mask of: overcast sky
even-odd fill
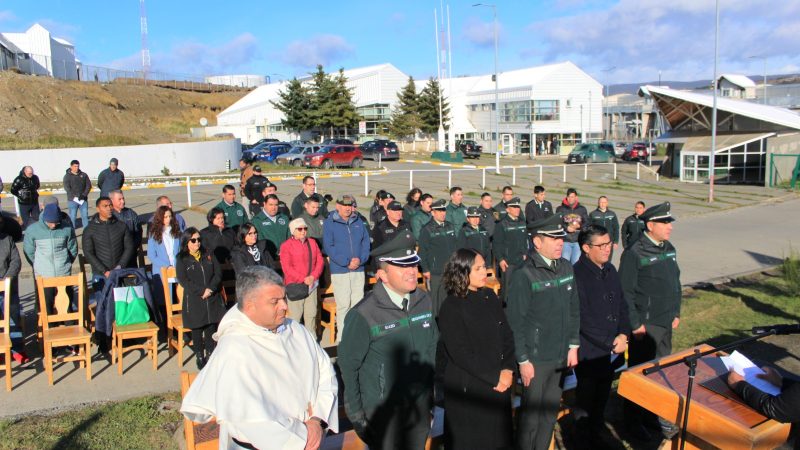
[[[434,10],[449,6],[436,0],[261,1],[252,0],[212,1],[146,0],[152,70],[197,75],[254,73],[280,79],[308,73],[318,62],[331,71],[389,62],[418,80],[436,75]],[[500,71],[571,60],[602,83],[653,82],[661,74],[663,80],[711,79],[713,72],[714,26],[714,0],[561,0],[539,1],[497,0]],[[0,32],[22,32],[37,21],[57,36],[71,41],[84,64],[141,70],[139,4],[138,0],[3,0],[0,4]],[[800,73],[800,0],[721,0],[719,73],[762,74],[766,56],[768,74]],[[454,76],[493,73],[494,59],[492,8],[472,6],[472,0],[449,2]]]

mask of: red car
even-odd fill
[[[646,144],[631,144],[622,155],[622,159],[628,161],[642,161],[646,159],[649,155],[648,149]]]
[[[304,166],[311,168],[318,168],[329,169],[335,167],[351,167],[356,168],[361,167],[363,160],[363,155],[358,146],[352,145],[328,145],[321,148],[318,152],[304,156]]]

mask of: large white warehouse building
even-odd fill
[[[532,141],[538,154],[568,151],[576,142],[601,136],[602,118],[602,85],[571,62],[553,64],[499,73],[499,108],[494,107],[495,85],[492,74],[444,79],[441,83],[444,94],[450,105],[450,119],[456,139],[474,139],[483,144],[486,151],[493,151],[494,134],[494,113],[499,110],[499,145],[504,153],[529,153]],[[286,89],[286,82],[262,85],[216,116],[218,126],[206,128],[206,135],[221,133],[232,133],[247,144],[266,137],[288,140],[298,138],[285,131],[281,125],[283,114],[272,105],[271,101],[279,101],[279,92]],[[344,71],[356,105],[366,125],[366,132],[350,137],[360,141],[375,138],[379,132],[378,123],[389,120],[399,92],[408,81],[408,76],[389,63]],[[424,86],[427,80],[416,80],[418,92]]]

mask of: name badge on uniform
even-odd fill
[[[429,321],[425,321],[424,323],[423,321],[422,327],[424,328],[428,328],[430,327],[430,323]]]

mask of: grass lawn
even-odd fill
[[[146,449],[150,448],[169,449],[178,448],[172,437],[181,420],[180,414],[174,409],[159,411],[159,406],[166,402],[176,407],[180,399],[176,392],[124,401],[91,406],[47,416],[29,416],[16,420],[0,420],[0,450],[11,449]],[[794,258],[785,266],[792,275],[788,281],[781,276],[763,276],[739,280],[716,290],[696,290],[684,298],[681,323],[673,338],[675,351],[705,342],[718,345],[747,336],[752,325],[797,322],[800,318],[800,293],[798,289],[798,262]],[[620,439],[620,448],[657,448],[661,440],[646,443],[629,443],[622,427],[621,404],[619,397],[613,392],[607,415],[612,429]],[[570,425],[566,423],[561,425],[568,436],[571,432]],[[782,351],[797,355],[798,348],[789,348]],[[563,448],[563,440],[559,439],[558,448]],[[769,361],[771,356],[758,354]]]

